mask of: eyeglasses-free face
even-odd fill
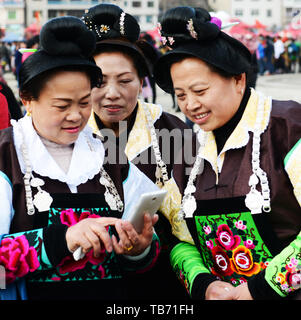
[[[120,121],[127,120],[130,116],[135,108],[140,93],[142,89],[142,79],[139,78],[138,73],[130,57],[120,52],[107,52],[105,53],[101,53],[95,56],[94,57],[96,64],[102,69],[103,77],[103,81],[100,88],[93,88],[92,93],[92,106],[94,111],[107,128],[113,128]]]
[[[223,77],[217,73],[212,71],[207,64],[198,58],[189,57],[172,65],[170,70],[174,88],[179,107],[184,114],[192,121],[201,127],[204,131],[211,131],[223,126],[231,119],[238,109],[245,89],[245,74],[228,78]]]
[[[40,93],[38,99],[23,102],[27,110],[31,113],[33,124],[39,135],[53,142],[66,145],[74,143],[77,139],[79,134],[84,128],[87,123],[91,113],[91,83],[89,78],[85,73],[76,71],[59,71],[51,76],[45,84]]]

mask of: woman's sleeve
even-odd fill
[[[65,256],[70,254],[67,248],[65,237],[67,226],[63,225],[51,225],[45,228],[17,233],[13,234],[9,234],[11,220],[13,219],[14,213],[12,202],[12,184],[9,178],[4,172],[0,171],[0,234],[4,235],[0,244],[0,265],[5,268],[6,282],[8,284],[19,278],[23,277],[30,272],[33,272],[38,269],[50,268],[57,265]]]
[[[170,256],[171,260],[171,264],[178,277],[182,282],[186,289],[193,299],[200,300],[204,300],[206,291],[210,283],[217,280],[217,278],[211,274],[211,272],[205,267],[203,263],[199,252],[197,248],[193,245],[185,242],[181,242],[174,247],[171,252]]]
[[[149,247],[147,247],[143,253],[137,256],[118,255],[117,258],[119,261],[121,266],[125,272],[135,273],[142,273],[147,271],[153,267],[157,260],[159,256],[160,252],[160,242],[158,236],[154,232],[152,241]]]
[[[44,228],[6,235],[2,239],[0,246],[0,263],[5,269],[5,275],[7,284],[11,283],[16,280],[25,276],[29,273],[39,270],[46,270],[57,266],[63,259],[65,257],[72,254],[68,250],[65,238],[65,234],[68,227],[63,225],[51,225]]]
[[[277,299],[287,296],[301,287],[301,232],[294,240],[276,256],[271,260],[264,273],[262,272],[248,282],[250,292],[254,299],[265,299],[268,297]],[[292,184],[293,188],[294,194],[301,208],[301,138],[290,151],[285,158],[284,163],[285,169]]]

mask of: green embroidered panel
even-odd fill
[[[241,213],[234,213],[223,215],[195,216],[195,220],[199,241],[202,249],[201,254],[204,264],[212,273],[221,279],[230,283],[235,286],[248,281],[252,276],[257,274],[262,270],[266,268],[272,259],[272,256],[262,239],[255,224],[250,212],[243,212]]]
[[[280,296],[285,297],[290,293],[300,289],[301,285],[301,238],[300,233],[296,239],[271,261],[266,271],[265,278],[269,284]]]

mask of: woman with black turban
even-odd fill
[[[126,209],[126,198],[123,191],[123,181],[134,173],[136,194],[143,185],[156,187],[147,177],[138,171],[130,173],[128,165],[105,163],[105,151],[102,141],[94,136],[91,129],[86,125],[91,113],[91,88],[101,85],[102,73],[91,57],[95,44],[95,38],[80,19],[73,17],[60,17],[48,21],[43,27],[40,35],[41,47],[24,61],[20,70],[19,79],[20,96],[28,114],[17,122],[13,120],[11,128],[0,131],[0,233],[2,240],[0,246],[0,266],[4,269],[6,290],[0,290],[0,297],[7,299],[26,298],[24,282],[26,278],[27,297],[34,300],[53,299],[125,299],[127,295],[122,276],[128,272],[142,271],[150,267],[158,253],[158,242],[152,227],[157,218],[145,215],[142,233],[138,234],[130,223],[121,219],[123,213]]]
[[[163,299],[169,298],[180,299],[186,298],[187,294],[170,270],[169,257],[169,251],[176,238],[171,236],[170,223],[175,212],[170,210],[174,198],[181,196],[172,176],[172,166],[176,157],[184,142],[186,132],[189,143],[194,132],[176,116],[163,111],[165,109],[158,105],[145,102],[139,98],[142,88],[144,78],[152,74],[153,65],[158,57],[152,46],[145,41],[139,39],[140,27],[136,19],[116,5],[110,4],[100,4],[88,9],[82,18],[89,30],[93,31],[96,37],[96,48],[93,54],[96,63],[103,71],[103,81],[100,87],[92,89],[92,104],[93,112],[89,123],[93,128],[96,134],[101,135],[118,144],[131,162],[161,188],[167,189],[168,193],[159,212],[159,220],[155,227],[161,241],[162,249],[159,259],[154,268],[148,273],[139,278],[130,279],[130,286],[133,290],[133,297],[139,299],[146,299],[150,298]],[[142,295],[139,288],[142,282],[152,289],[144,291]],[[128,180],[127,185],[136,182]],[[181,224],[178,224],[177,229],[182,229]]]
[[[248,82],[250,63],[250,52],[243,44],[221,31],[221,21],[211,16],[206,10],[189,7],[179,7],[168,10],[163,16],[159,27],[163,41],[171,48],[156,64],[154,74],[158,85],[167,92],[175,92],[180,109],[192,121],[200,127],[198,134],[199,146],[197,157],[187,176],[187,165],[175,165],[173,174],[183,196],[179,218],[186,223],[191,235],[189,240],[177,234],[184,241],[175,246],[171,253],[171,261],[174,269],[194,299],[278,299],[282,298],[299,299],[300,295],[301,205],[301,105],[293,101],[275,101],[249,87]]]

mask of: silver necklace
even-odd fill
[[[260,153],[261,131],[261,126],[264,116],[264,96],[260,93],[258,93],[259,97],[257,115],[254,130],[252,152],[252,174],[249,179],[250,192],[246,195],[245,202],[246,206],[251,210],[251,214],[257,214],[263,212],[271,212],[270,199],[270,189],[266,173],[260,168]],[[200,145],[197,156],[189,177],[187,185],[185,189],[183,199],[182,197],[181,209],[179,212],[179,219],[192,218],[197,206],[195,197],[192,195],[197,191],[194,183],[198,174],[202,174],[204,167],[204,160],[201,156],[202,151],[206,143],[206,134],[202,129],[200,132]],[[256,189],[256,187],[260,180],[261,192]],[[271,98],[269,97],[269,102],[271,105]]]
[[[28,151],[24,139],[23,140],[21,146],[21,151],[25,165],[25,173],[23,178],[25,187],[25,192],[27,211],[28,215],[33,215],[35,212],[35,206],[39,212],[48,211],[53,201],[53,199],[48,192],[44,191],[41,187],[46,183],[42,179],[33,177],[32,170],[30,163],[30,160],[28,156]],[[104,195],[106,201],[111,209],[112,210],[117,210],[122,213],[123,209],[123,203],[114,184],[112,180],[103,167],[100,170],[100,177],[99,182],[104,186],[106,190]],[[93,152],[95,151],[87,135],[85,135],[87,143],[91,151]],[[32,192],[31,187],[36,187],[38,190],[37,194],[32,199]],[[23,129],[19,125],[21,135],[23,138]]]
[[[142,106],[146,115],[147,123],[148,128],[150,133],[152,148],[153,148],[156,161],[156,170],[155,174],[156,180],[156,184],[161,188],[168,180],[168,176],[167,169],[166,165],[162,159],[162,158],[159,146],[158,140],[155,129],[153,124],[153,120],[149,110],[148,109],[146,104],[142,102]]]

